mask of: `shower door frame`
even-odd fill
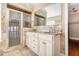
[[[7,13],[8,25],[8,36],[7,47],[10,48],[14,48],[20,46],[22,46],[22,36],[23,38],[22,34],[23,30],[22,32],[23,23],[22,19],[23,21],[23,12],[9,8],[7,8]],[[9,47],[9,15],[10,11],[12,11],[17,12],[21,14],[20,25],[20,44],[15,46]]]

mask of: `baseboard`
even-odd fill
[[[75,40],[79,40],[79,38],[71,37],[68,39]]]

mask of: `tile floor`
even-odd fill
[[[25,48],[20,48],[9,51],[4,52],[3,55],[4,56],[38,56],[36,54],[27,47],[23,47]]]

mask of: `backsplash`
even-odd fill
[[[33,30],[40,32],[46,32],[55,33],[63,31],[62,30],[61,25],[55,25],[51,26],[35,26],[34,25]]]

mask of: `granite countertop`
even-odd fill
[[[49,33],[51,32],[45,32],[33,31],[27,31],[30,32],[41,33],[53,35],[61,35],[62,33],[61,32],[57,33],[51,33],[53,32]]]
[[[24,29],[24,31],[29,32],[41,33],[45,34],[54,35],[61,35],[63,33],[61,32],[56,32],[58,33],[52,32],[45,32],[33,30],[31,29],[32,30]]]

